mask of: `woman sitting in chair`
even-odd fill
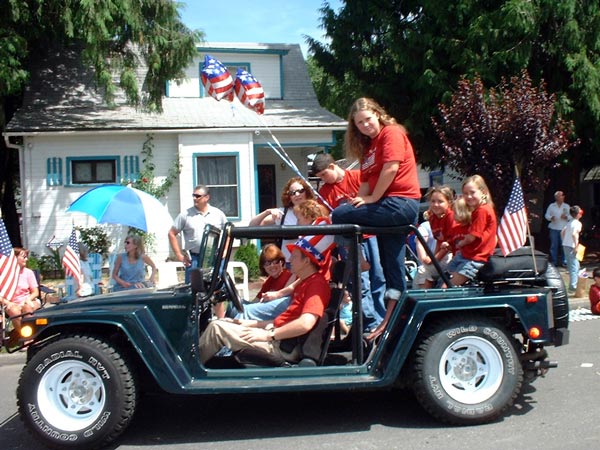
[[[41,307],[41,303],[39,300],[39,290],[37,281],[34,272],[26,266],[29,254],[29,250],[24,248],[17,247],[13,248],[19,267],[19,274],[17,287],[14,295],[12,299],[8,299],[0,298],[1,303],[5,308],[6,313],[11,319],[15,329],[19,331],[21,327],[21,315],[29,314]]]
[[[154,286],[156,275],[156,266],[149,256],[144,253],[144,247],[141,237],[136,235],[129,235],[125,241],[125,253],[119,254],[115,261],[112,276],[116,283],[114,289],[116,291],[120,290],[141,288]],[[151,266],[151,276],[147,281],[145,265]]]

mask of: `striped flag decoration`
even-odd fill
[[[12,299],[17,288],[19,273],[19,268],[16,256],[14,254],[13,248],[8,235],[3,219],[0,219],[0,297],[10,300]]]
[[[63,256],[62,263],[63,266],[67,275],[71,275],[80,285],[83,283],[83,275],[81,270],[79,248],[75,228],[73,228]]]
[[[527,215],[522,188],[518,178],[516,178],[507,204],[498,229],[498,237],[501,250],[504,256],[520,248],[525,244],[527,233]]]
[[[224,98],[229,101],[233,101],[234,95],[234,85],[232,77],[228,69],[219,61],[209,55],[206,55],[201,75],[202,83],[207,93],[214,98],[219,101]]]
[[[237,97],[241,102],[245,106],[259,114],[263,114],[265,106],[265,94],[261,85],[252,74],[240,68],[239,68],[237,72],[234,89]]]

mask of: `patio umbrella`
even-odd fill
[[[155,197],[147,193],[132,187],[120,185],[102,185],[89,190],[76,199],[68,208],[66,212],[83,212],[93,217],[100,223],[118,224],[131,226],[147,232],[168,230],[172,224],[172,219],[166,207]]]

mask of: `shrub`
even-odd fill
[[[259,253],[255,244],[251,243],[247,243],[240,246],[237,250],[234,256],[234,260],[245,263],[248,268],[249,276],[249,280],[254,280],[258,279],[260,275],[259,264]]]
[[[102,226],[96,226],[87,228],[81,227],[75,227],[80,233],[82,243],[87,247],[89,253],[97,253],[101,254],[103,259],[107,258],[110,245],[109,237],[107,232]]]

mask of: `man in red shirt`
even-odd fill
[[[205,363],[225,346],[233,352],[248,348],[264,352],[271,359],[293,362],[297,362],[301,355],[290,354],[281,350],[279,344],[282,339],[287,339],[301,336],[309,332],[323,315],[331,296],[329,284],[319,270],[334,245],[333,236],[318,235],[304,237],[288,247],[291,252],[290,263],[292,272],[302,281],[294,290],[293,297],[289,307],[272,321],[264,321],[237,319],[224,319],[211,321],[200,339],[200,349],[201,363]]]

